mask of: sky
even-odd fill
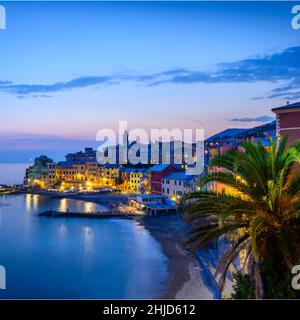
[[[77,151],[86,146],[97,146],[95,139],[98,130],[104,128],[118,129],[119,120],[127,120],[129,128],[142,128],[148,131],[156,128],[205,129],[206,137],[228,128],[243,128],[256,126],[274,119],[271,108],[300,100],[300,30],[294,30],[291,25],[292,16],[291,9],[297,2],[103,2],[0,2],[6,9],[7,29],[0,31],[0,162],[28,162],[38,154],[47,154],[57,160],[68,152]]]

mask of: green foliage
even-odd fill
[[[285,268],[282,262],[282,257],[274,252],[272,259],[266,260],[262,264],[261,270],[265,289],[264,296],[265,299],[287,299],[285,298],[294,299],[299,298],[299,295],[297,298],[297,291],[292,288],[291,283],[293,275]]]
[[[286,298],[294,296],[290,290],[289,278],[292,267],[300,261],[300,214],[300,173],[295,172],[295,165],[300,162],[300,142],[287,148],[287,135],[279,141],[271,139],[271,145],[269,149],[264,148],[261,143],[246,142],[242,143],[243,151],[232,150],[211,160],[210,168],[219,168],[217,172],[212,171],[202,178],[200,187],[206,186],[213,182],[222,184],[226,188],[230,187],[235,193],[195,192],[185,196],[183,200],[185,221],[190,225],[184,246],[193,252],[207,243],[224,235],[231,240],[231,245],[219,261],[216,271],[220,289],[224,286],[227,272],[232,262],[243,252],[245,257],[244,270],[255,283],[255,298],[272,297],[279,297],[279,291]],[[265,264],[273,271],[267,273],[260,270]],[[269,267],[274,265],[281,266],[276,268]],[[276,278],[276,282],[271,280]]]
[[[255,285],[251,279],[249,275],[238,274],[234,274],[233,277],[235,281],[235,283],[233,287],[234,292],[232,296],[233,299],[255,299]]]

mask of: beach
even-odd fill
[[[142,216],[133,218],[136,222],[144,227],[158,242],[161,247],[163,254],[168,258],[168,269],[169,275],[164,287],[163,292],[153,298],[172,299],[214,299],[213,293],[205,284],[202,278],[197,261],[195,257],[184,252],[180,247],[180,240],[182,239],[183,227],[182,221],[180,217],[176,215],[160,216],[150,216],[144,215]],[[37,194],[54,198],[65,198],[93,202],[110,208],[113,205],[126,204],[128,200],[128,196],[124,194],[117,194],[111,193],[98,195],[96,194],[69,194],[57,192],[56,193],[44,191],[37,192]]]
[[[180,248],[180,239],[182,235],[182,223],[179,217],[174,215],[169,216],[160,216],[162,217],[145,216],[138,220],[151,234],[160,244],[163,252],[169,261],[168,266],[169,276],[163,293],[157,298],[168,299],[213,299],[213,294],[205,285],[200,274],[198,265],[194,257],[183,252]]]

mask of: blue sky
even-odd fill
[[[0,30],[0,124],[0,162],[25,162],[42,152],[57,158],[69,151],[77,150],[87,144],[96,146],[95,137],[97,131],[103,127],[116,128],[119,120],[127,120],[130,128],[204,128],[208,136],[229,127],[251,127],[272,119],[271,107],[300,99],[299,81],[300,71],[300,32],[291,28],[293,2],[250,2],[201,2],[179,3],[138,2],[124,3],[102,2],[44,3],[1,2],[7,9],[7,30]]]

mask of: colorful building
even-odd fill
[[[300,102],[292,104],[288,103],[284,106],[278,107],[272,109],[276,116],[276,132],[277,136],[282,137],[286,134],[290,135],[289,136],[288,143],[291,144],[296,141],[300,140]]]
[[[150,177],[151,193],[154,194],[161,194],[162,192],[162,179],[167,175],[173,172],[177,172],[178,170],[177,168],[172,165],[164,164],[157,164],[150,169]]]
[[[104,164],[106,165],[99,166],[98,169],[98,183],[100,187],[113,187],[121,183],[121,169],[120,165],[116,164]]]
[[[144,168],[124,168],[121,173],[122,181],[121,189],[126,192],[141,193],[145,193],[150,191],[149,174],[149,170]]]
[[[122,187],[121,185],[122,190],[126,192],[130,190],[130,177],[131,169],[129,168],[124,168],[126,169],[122,170],[121,176],[122,182]]]
[[[147,172],[147,170],[145,169],[140,169],[136,168],[138,169],[132,169],[130,173],[130,191],[135,192],[139,192],[139,190],[142,184],[142,181],[145,180]]]
[[[46,156],[42,155],[42,156],[35,158],[34,163],[33,165],[26,169],[26,172],[24,180],[25,185],[27,185],[31,187],[48,188],[50,186],[51,182],[55,180],[55,177],[53,177],[53,170],[55,170],[55,165],[52,159],[51,159]],[[51,175],[51,178],[48,176]]]
[[[171,200],[176,201],[177,201],[185,194],[192,192],[196,190],[196,176],[190,175],[186,175],[185,171],[182,171],[178,172],[174,172],[167,175],[162,179],[162,195],[168,196]]]
[[[136,198],[131,200],[131,204],[135,207],[146,212],[147,214],[152,215],[163,215],[173,213],[177,212],[176,211],[176,202],[172,201],[167,197],[163,195],[151,194],[137,194]]]

